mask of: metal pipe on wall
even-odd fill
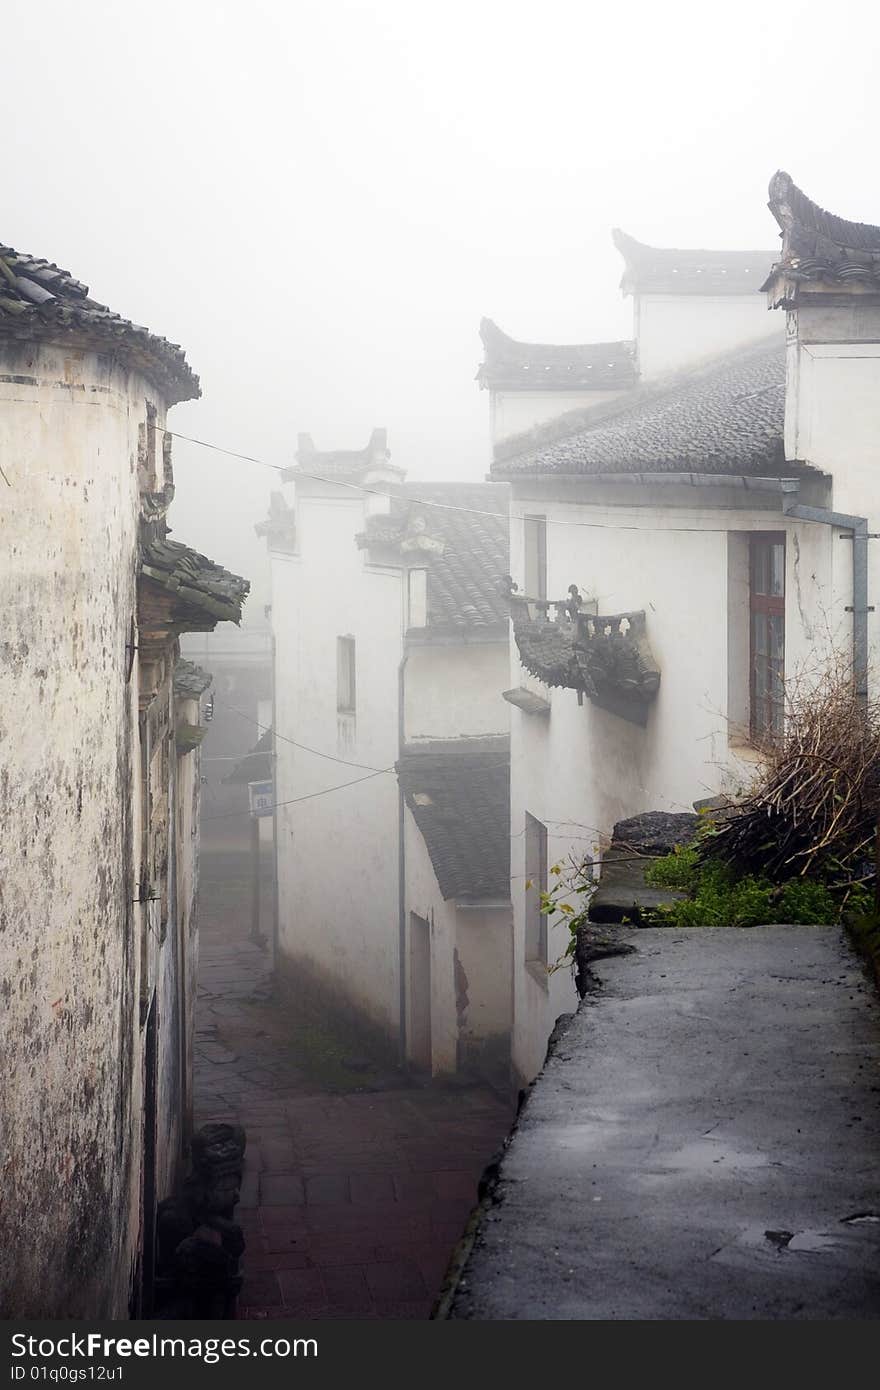
[[[868,614],[870,610],[868,603],[868,544],[869,538],[867,518],[804,505],[784,497],[782,513],[795,519],[816,522],[852,532],[853,600],[852,604],[853,628],[852,636],[853,670],[857,698],[862,705],[867,705],[868,695]]]

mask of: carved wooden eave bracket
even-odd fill
[[[514,634],[523,667],[548,686],[575,689],[580,703],[584,697],[628,721],[644,725],[660,684],[660,672],[648,642],[644,610],[612,615],[598,615],[594,602],[582,599],[575,585],[570,587],[568,599],[556,601],[530,599],[517,593],[513,586],[510,597]]]
[[[659,689],[660,672],[647,639],[644,610],[609,616],[578,615],[575,654],[585,693],[593,702],[631,722],[645,724],[649,708]]]

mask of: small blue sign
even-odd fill
[[[250,813],[253,818],[261,818],[272,814],[274,809],[274,785],[272,780],[248,782]]]

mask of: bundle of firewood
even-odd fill
[[[765,875],[774,881],[815,874],[840,887],[873,877],[880,810],[880,704],[867,704],[856,696],[851,675],[837,670],[809,688],[788,693],[784,737],[778,746],[767,748],[763,770],[741,801],[717,822],[716,832],[702,841],[702,853],[708,858],[718,858],[742,871]]]

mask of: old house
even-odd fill
[[[396,1045],[402,1058],[434,1075],[466,1068],[506,1074],[510,1019],[510,924],[508,814],[508,708],[499,695],[507,684],[509,624],[502,580],[507,571],[507,489],[496,484],[408,484],[388,453],[385,432],[377,429],[364,451],[321,452],[303,435],[284,495],[276,493],[264,526],[272,560],[272,611],[276,660],[276,777],[279,920],[278,965],[287,978],[379,1039]]]
[[[4,623],[0,683],[2,718],[2,818],[5,846],[0,925],[0,1026],[3,1202],[0,1208],[0,1305],[6,1317],[124,1317],[150,1311],[156,1204],[178,1180],[189,1127],[192,1006],[195,987],[199,758],[206,673],[177,659],[179,634],[239,619],[248,583],[167,536],[166,515],[174,493],[167,409],[199,395],[199,385],[181,349],[92,300],[87,287],[51,263],[0,246],[0,521]]]
[[[614,823],[647,810],[690,811],[693,801],[744,785],[760,761],[762,746],[782,735],[785,681],[810,678],[824,652],[843,651],[863,682],[876,622],[866,598],[868,532],[876,524],[877,488],[870,465],[875,420],[870,402],[878,351],[874,272],[880,231],[826,215],[779,174],[771,186],[771,209],[783,229],[782,253],[654,250],[616,233],[625,262],[623,290],[634,298],[633,384],[566,413],[496,442],[491,477],[510,484],[513,645],[511,830],[515,958],[514,1066],[522,1079],[536,1074],[555,1020],[577,1000],[567,971],[547,972],[563,951],[567,934],[540,914],[538,894],[553,863],[572,854],[599,863]],[[512,387],[496,378],[496,349],[485,333],[484,383],[495,395]],[[544,361],[550,350],[521,345],[520,364]]]

